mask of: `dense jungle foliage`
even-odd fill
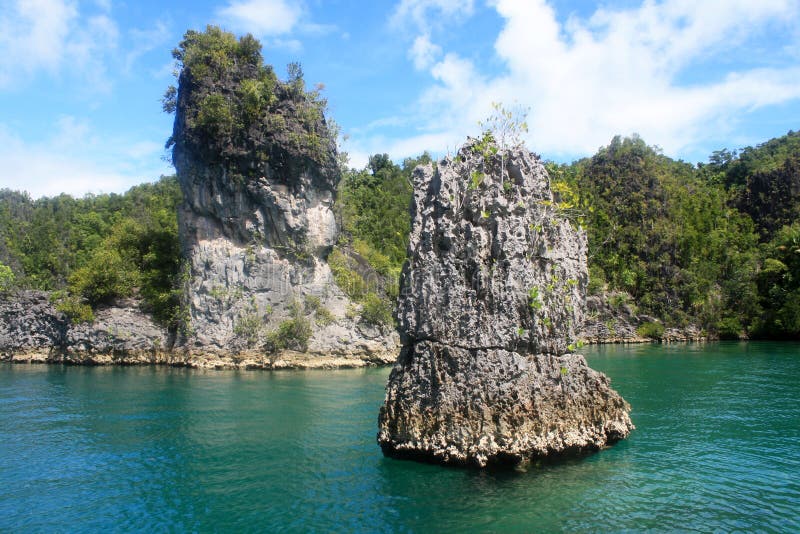
[[[785,136],[736,152],[724,150],[713,153],[708,163],[695,166],[668,158],[639,138],[617,138],[593,156],[567,165],[548,164],[553,182],[566,191],[583,219],[589,236],[590,291],[621,290],[630,293],[640,312],[652,315],[670,325],[681,326],[692,322],[723,338],[750,337],[800,337],[800,182],[800,134],[791,131]]]
[[[215,26],[208,26],[204,32],[189,30],[172,54],[177,64],[179,87],[169,86],[162,101],[164,111],[177,114],[173,134],[167,141],[167,148],[174,146],[173,161],[186,152],[206,166],[223,165],[233,181],[242,182],[263,175],[267,161],[277,179],[283,177],[291,186],[295,177],[311,160],[321,167],[335,169],[335,130],[325,119],[326,100],[320,94],[321,86],[311,90],[306,89],[302,68],[298,63],[288,64],[286,81],[280,80],[270,65],[265,64],[261,52],[261,43],[248,33],[240,38]]]
[[[0,264],[10,267],[16,287],[61,291],[54,295],[61,309],[77,320],[92,320],[91,307],[123,297],[139,296],[158,320],[166,325],[174,325],[179,299],[177,288],[180,263],[180,253],[177,225],[177,209],[181,199],[180,188],[175,177],[162,177],[158,182],[134,187],[124,194],[88,195],[79,200],[68,195],[32,200],[27,194],[0,189]]]
[[[697,324],[720,337],[800,338],[800,133],[792,133],[737,152],[715,151],[708,163],[695,166],[670,159],[638,138],[617,138],[593,156],[570,164],[547,163],[553,184],[569,214],[580,220],[589,234],[590,292],[622,290],[630,294],[640,311],[671,325]],[[163,323],[175,322],[180,261],[176,214],[181,193],[174,177],[132,188],[128,193],[73,198],[67,195],[31,200],[27,195],[9,190],[0,191],[0,292],[13,286],[46,289],[66,289],[85,304],[96,305],[121,296],[140,295]],[[410,224],[411,173],[417,164],[431,162],[427,154],[397,166],[386,154],[372,156],[366,169],[345,171],[339,187],[338,212],[345,232],[330,259],[354,295],[376,323],[390,320],[392,298],[396,296],[396,280],[404,260]],[[350,262],[354,256],[365,262],[382,277],[378,288]],[[61,305],[66,308],[77,304],[65,299]]]

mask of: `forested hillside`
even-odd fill
[[[710,334],[726,338],[800,338],[800,133],[792,133],[740,151],[721,150],[711,155],[708,163],[696,166],[667,157],[640,138],[615,138],[593,156],[570,164],[547,164],[561,208],[589,233],[590,293],[625,291],[641,313],[653,316],[668,326],[699,325]],[[122,296],[139,295],[164,324],[177,322],[179,255],[176,214],[181,192],[173,177],[133,188],[123,195],[103,195],[74,199],[68,195],[31,200],[27,195],[9,190],[0,191],[0,289],[13,286],[55,290],[67,289],[70,297],[61,294],[61,306],[79,318],[90,319],[90,307]],[[412,171],[417,164],[431,162],[427,154],[397,166],[387,154],[374,155],[365,169],[345,171],[339,187],[338,213],[345,235],[329,258],[337,280],[380,321],[388,321],[408,237]],[[366,275],[372,270],[381,276],[377,283]]]
[[[163,177],[158,182],[134,187],[124,194],[89,195],[78,200],[68,195],[32,200],[27,194],[0,189],[0,263],[10,268],[12,274],[6,273],[6,285],[45,290],[67,290],[55,294],[60,308],[79,321],[92,319],[91,306],[110,302],[117,297],[140,296],[157,319],[166,325],[173,325],[177,319],[178,295],[176,290],[180,261],[180,254],[177,228],[177,207],[181,200],[180,190],[175,177]]]
[[[793,133],[738,152],[722,151],[713,153],[709,164],[694,166],[670,159],[637,137],[623,139],[618,137],[592,157],[566,165],[549,165],[553,180],[560,183],[586,225],[590,242],[590,291],[619,290],[629,293],[641,312],[655,316],[671,327],[693,323],[720,337],[797,337],[800,333],[800,296],[798,292],[800,251],[800,168],[800,135]]]

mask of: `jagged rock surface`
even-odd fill
[[[72,324],[64,314],[56,310],[51,302],[49,293],[38,291],[21,291],[0,299],[0,361],[26,361],[78,363],[150,363],[152,359],[169,348],[172,339],[166,331],[154,323],[151,317],[140,311],[138,301],[122,301],[117,306],[105,307],[95,310],[96,320],[91,324]]]
[[[335,353],[322,352],[311,345],[306,352],[287,351],[270,355],[261,350],[249,350],[216,354],[208,352],[200,354],[172,346],[175,337],[155,323],[150,316],[142,311],[138,300],[128,299],[95,310],[95,322],[88,324],[72,324],[67,317],[52,305],[49,293],[40,291],[21,291],[0,297],[0,362],[29,363],[60,363],[86,365],[144,365],[155,364],[207,369],[278,369],[301,368],[305,369],[359,367],[391,363],[396,358],[385,347],[363,343]],[[343,342],[347,332],[331,325],[326,331]],[[379,336],[365,325],[359,325],[364,338]]]
[[[387,455],[458,464],[523,463],[536,457],[597,449],[625,437],[632,428],[627,403],[610,387],[607,377],[590,369],[582,356],[568,352],[583,322],[587,277],[585,233],[574,230],[557,212],[546,171],[536,157],[523,149],[495,152],[485,143],[470,139],[455,158],[416,169],[409,258],[404,268],[398,313],[403,350],[389,378],[385,402],[380,412],[378,442]]]
[[[578,336],[586,342],[593,344],[606,344],[651,343],[655,341],[668,342],[701,342],[715,339],[696,325],[689,325],[678,328],[666,328],[662,336],[658,340],[641,336],[637,331],[638,327],[645,323],[660,323],[658,319],[654,317],[637,313],[633,300],[627,293],[619,292],[603,293],[586,297],[587,312],[583,328]]]

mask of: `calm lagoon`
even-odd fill
[[[0,369],[0,531],[104,531],[493,532],[647,530],[800,531],[800,344],[753,342],[599,347],[586,350],[589,365],[610,375],[614,387],[632,404],[636,430],[627,441],[582,459],[533,468],[526,473],[490,472],[438,467],[383,458],[376,444],[377,415],[389,369],[263,372],[202,371],[159,367],[77,367],[1,364]]]

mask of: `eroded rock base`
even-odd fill
[[[523,354],[501,349],[465,349],[423,340],[404,349],[389,379],[386,401],[380,412],[378,441],[385,455],[448,464],[484,467],[488,465],[518,466],[546,457],[568,456],[598,450],[626,437],[634,427],[628,415],[630,407],[610,386],[606,376],[589,368],[582,355]]]

